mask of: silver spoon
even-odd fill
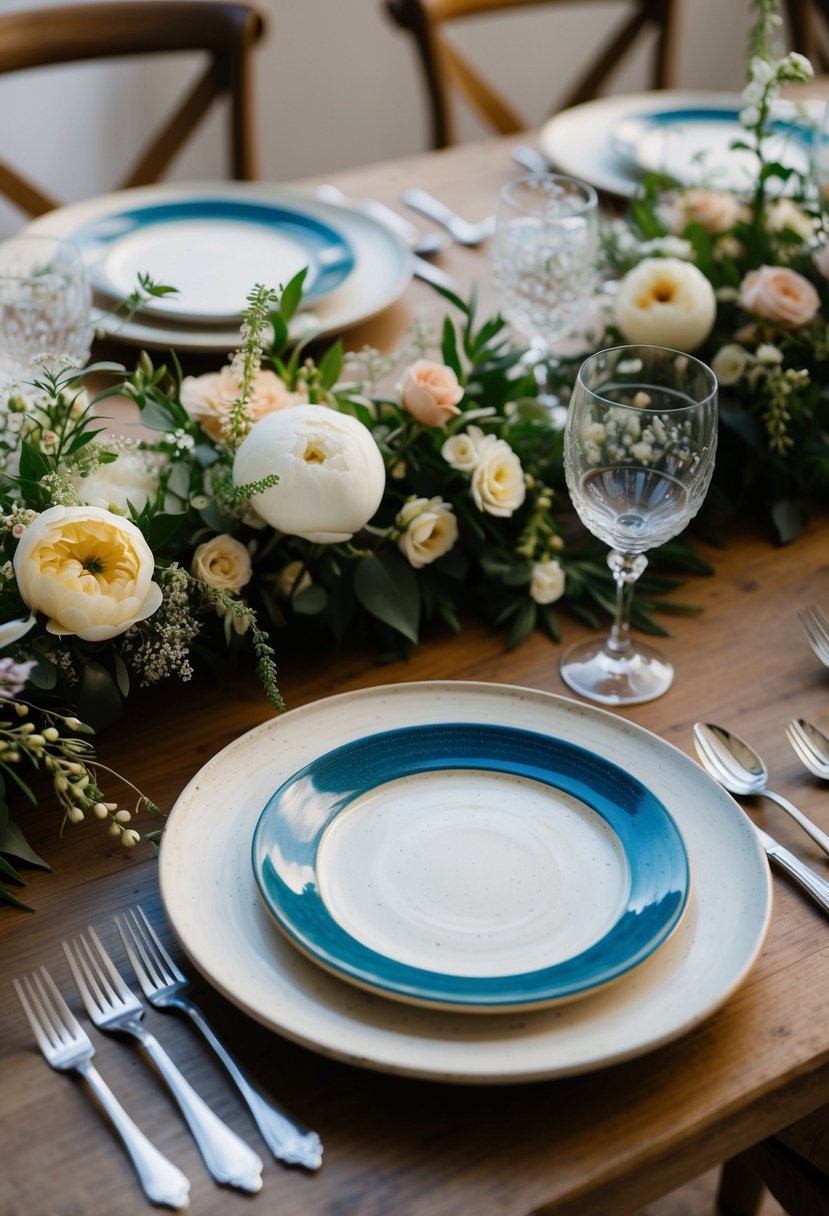
[[[478,246],[493,235],[495,224],[494,214],[479,222],[471,222],[459,216],[439,200],[422,189],[415,188],[404,191],[401,195],[401,200],[405,205],[442,226],[459,245]]]
[[[791,803],[780,795],[768,789],[768,772],[760,757],[749,745],[720,726],[698,722],[693,727],[694,744],[703,766],[730,793],[748,796],[762,796],[775,802],[793,819],[797,822],[823,851],[829,856],[829,837]]]
[[[804,719],[799,719],[791,722],[786,728],[786,735],[793,749],[806,768],[820,779],[829,780],[829,739],[820,730]]]

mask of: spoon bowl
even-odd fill
[[[824,832],[788,800],[767,788],[768,772],[760,756],[747,743],[724,728],[710,723],[697,722],[693,728],[694,744],[703,767],[730,793],[746,796],[761,796],[773,801],[801,826],[816,844],[829,856],[829,836]]]

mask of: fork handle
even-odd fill
[[[88,1083],[118,1133],[135,1169],[147,1198],[155,1204],[179,1210],[187,1207],[189,1203],[190,1182],[180,1169],[165,1157],[147,1138],[126,1112],[94,1066],[89,1062],[82,1062],[75,1067]]]
[[[220,1041],[198,1006],[187,998],[173,997],[167,1002],[189,1016],[226,1068],[247,1105],[265,1142],[275,1158],[289,1164],[297,1164],[311,1170],[317,1170],[322,1162],[323,1148],[319,1136],[291,1116],[271,1098],[260,1091]]]
[[[827,856],[829,856],[829,836],[825,833],[795,806],[782,796],[767,789],[762,791],[764,796],[778,804],[794,821],[798,823]]]
[[[256,1153],[228,1126],[217,1116],[189,1083],[155,1037],[137,1023],[135,1028],[140,1032],[136,1036],[158,1069],[174,1097],[195,1139],[209,1172],[217,1182],[251,1193],[261,1190],[263,1163]]]

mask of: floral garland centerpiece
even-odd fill
[[[829,484],[829,249],[821,199],[810,176],[775,160],[773,138],[782,88],[807,83],[814,73],[810,62],[798,53],[780,54],[775,50],[782,22],[777,0],[751,0],[755,15],[740,120],[744,135],[733,147],[737,155],[752,155],[756,165],[755,187],[747,195],[725,190],[708,180],[704,158],[699,165],[700,183],[688,186],[653,176],[624,219],[607,229],[608,263],[619,278],[610,332],[629,342],[652,342],[691,351],[712,366],[720,385],[720,442],[711,505],[732,511],[764,509],[780,541],[795,539],[811,502],[826,501]],[[800,125],[798,139],[820,145],[814,119],[788,100],[785,116]]]

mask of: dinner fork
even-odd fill
[[[39,971],[12,981],[38,1045],[48,1064],[56,1070],[77,1072],[87,1081],[118,1134],[133,1164],[145,1194],[152,1203],[177,1209],[187,1208],[189,1201],[190,1184],[186,1176],[151,1143],[126,1112],[92,1063],[94,1048],[89,1038],[67,1005],[45,967]]]
[[[220,1041],[199,1008],[187,995],[191,984],[173,961],[154,931],[142,908],[138,906],[115,919],[126,952],[146,999],[156,1008],[177,1010],[189,1016],[222,1062],[237,1086],[270,1150],[277,1159],[290,1164],[299,1164],[313,1171],[322,1164],[323,1147],[319,1136],[287,1114],[274,1100],[259,1090]]]
[[[806,768],[816,776],[824,780],[829,780],[829,740],[819,730],[806,720],[798,719],[792,721],[786,728],[786,735],[793,749]]]
[[[814,652],[818,658],[825,666],[829,668],[829,622],[817,606],[811,605],[799,613],[798,617]]]
[[[95,931],[90,926],[88,939],[83,933],[71,942],[64,942],[63,947],[74,979],[89,1016],[95,1025],[104,1031],[127,1033],[138,1040],[170,1089],[194,1137],[209,1171],[216,1181],[252,1193],[262,1188],[262,1162],[252,1149],[216,1115],[190,1085],[155,1037],[142,1026],[143,1007],[125,983],[106,952]]]

